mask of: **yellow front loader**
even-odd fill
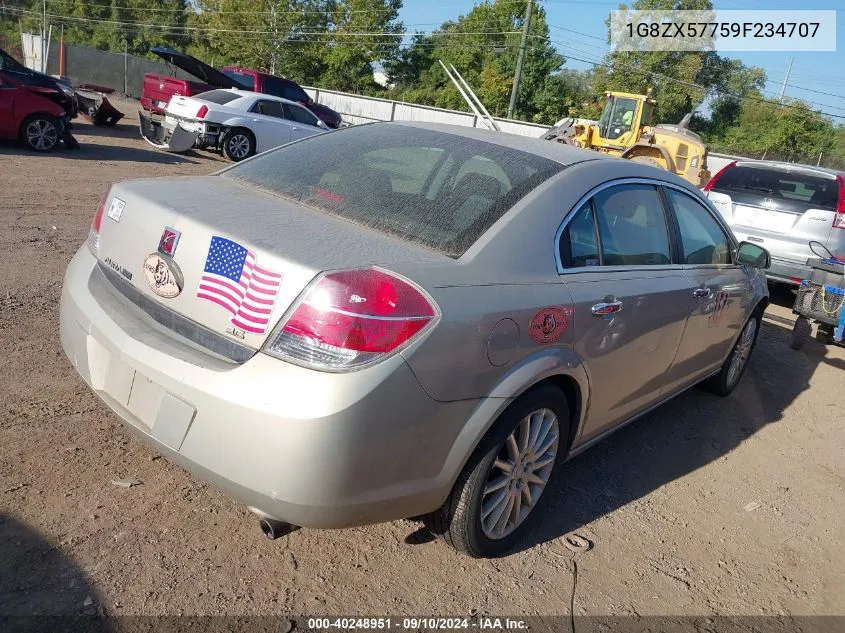
[[[583,124],[569,118],[548,132],[543,138],[614,155],[666,169],[686,179],[698,187],[703,187],[710,180],[710,173],[707,167],[707,149],[700,137],[687,128],[692,114],[688,114],[678,125],[654,125],[653,119],[656,102],[652,97],[650,91],[645,95],[617,92],[605,92],[605,104],[598,123]]]

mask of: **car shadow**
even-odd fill
[[[79,123],[75,121],[72,131],[77,137],[82,136],[107,137],[132,138],[140,138],[139,129],[137,122],[125,122],[124,118],[112,127],[97,125],[89,122]]]
[[[31,151],[17,144],[3,142],[0,146],[0,155],[53,157],[72,160],[95,161],[111,161],[144,162],[163,164],[198,164],[206,157],[194,151],[190,151],[180,155],[149,149],[81,142],[78,150],[72,150],[62,147],[51,153],[39,154]]]
[[[781,420],[787,407],[806,389],[818,365],[823,362],[836,366],[845,366],[840,359],[827,359],[828,351],[823,345],[811,340],[800,353],[789,348],[791,328],[766,316],[762,324],[758,343],[739,386],[729,398],[719,398],[700,386],[691,389],[614,434],[563,465],[557,485],[546,493],[551,495],[533,527],[510,553],[526,550],[539,544],[555,540],[579,529],[605,515],[647,495],[657,489],[724,456],[767,425]]]
[[[104,633],[110,629],[103,618],[102,601],[95,586],[87,575],[71,558],[32,527],[6,514],[0,513],[0,630],[9,633],[66,630],[94,630]]]

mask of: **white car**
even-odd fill
[[[281,145],[327,131],[327,126],[306,108],[292,101],[270,95],[235,89],[217,89],[191,97],[173,96],[166,108],[164,121],[158,122],[139,112],[141,136],[155,147],[169,151],[182,152],[194,147],[221,150],[227,158],[236,162]]]

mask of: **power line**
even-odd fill
[[[677,79],[661,73],[640,68],[630,64],[623,64],[618,62],[615,64],[624,68],[628,68],[638,73],[654,77],[660,78],[673,83],[702,90],[705,95],[712,90],[698,84]],[[750,95],[742,96],[731,93],[727,91],[715,91],[717,94],[734,97],[740,100],[748,100],[769,104],[773,101],[763,98],[758,98]],[[614,65],[606,62],[576,57],[563,51],[569,58],[596,66],[601,66],[613,69]],[[822,115],[845,120],[845,115],[835,114],[819,110],[818,112]],[[808,104],[820,106],[825,108],[832,107],[835,109],[841,109],[835,106],[830,106],[816,102],[806,101]],[[782,104],[781,107],[803,110],[800,106],[789,104]],[[551,40],[547,41],[566,47],[568,45]],[[775,94],[769,91],[761,90],[762,93]]]
[[[284,43],[307,44],[335,43],[339,37],[349,36],[356,37],[413,37],[418,35],[455,36],[494,35],[517,35],[518,31],[504,32],[474,32],[444,31],[391,33],[386,31],[370,32],[316,31],[310,32],[302,31],[286,39]],[[219,29],[170,25],[172,26],[132,22],[128,22],[52,14],[46,14],[60,23],[67,21],[118,25],[142,31],[151,28],[175,31],[180,31],[184,34],[189,31],[236,33],[242,36],[253,36],[278,35],[272,31],[246,31],[239,29]],[[640,68],[634,65],[617,62],[615,66],[629,68],[638,73],[659,78],[677,84],[701,90],[706,94],[712,90],[698,84],[678,79],[658,72]],[[573,55],[564,50],[564,54],[568,58],[595,66],[614,68],[614,64]],[[586,56],[593,55],[565,43],[541,36],[529,35],[533,38],[542,40],[548,44],[554,44],[565,49],[569,48]],[[364,45],[371,44],[386,47],[398,46],[403,47],[412,46],[414,43],[397,43],[392,45],[381,40],[371,41],[357,40],[351,43]],[[769,99],[748,96],[740,96],[724,91],[717,91],[718,94],[764,103],[772,103]],[[0,12],[40,16],[40,13],[10,7],[0,6]],[[492,44],[474,44],[463,48],[471,49],[482,48],[512,48],[516,45]],[[842,110],[845,108],[804,100],[807,104]],[[845,119],[845,115],[819,111],[820,114],[834,118]],[[330,39],[296,39],[310,35],[323,36]],[[459,46],[447,46],[441,45],[427,45],[425,48],[459,48]],[[809,91],[841,98],[841,96],[808,89]],[[799,105],[783,104],[783,107],[801,109]],[[578,34],[597,39],[591,35],[573,31]],[[533,51],[543,51],[535,47],[529,47]],[[773,92],[762,90],[761,93],[774,94]],[[801,86],[791,86],[801,90]],[[561,30],[566,30],[561,27],[555,27]]]
[[[67,21],[87,23],[109,24],[119,26],[152,28],[183,32],[195,31],[221,33],[229,33],[267,35],[277,35],[276,31],[264,31],[236,29],[224,29],[200,26],[160,25],[152,23],[134,22],[85,17],[70,16],[47,13],[47,16],[59,22]],[[358,36],[376,36],[409,37],[420,35],[431,35],[452,37],[460,36],[518,35],[521,31],[432,31],[428,32],[420,31],[411,32],[407,31],[401,32],[381,31],[363,32],[334,30],[332,31],[296,31],[301,35],[329,35]],[[0,7],[0,10],[29,15],[41,15],[36,12],[8,7]]]

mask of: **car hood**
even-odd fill
[[[314,102],[312,102],[306,106],[316,116],[329,126],[335,128],[339,127],[342,122],[341,116],[335,111],[327,106]]]
[[[212,87],[219,88],[233,88],[244,89],[242,85],[215,68],[189,55],[173,49],[162,47],[154,47],[150,51],[167,62],[181,69]]]

